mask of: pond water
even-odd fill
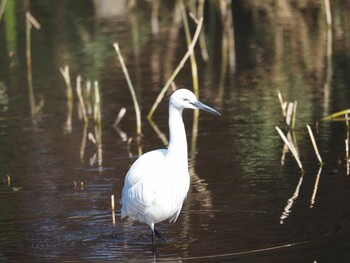
[[[173,3],[161,3],[159,13],[159,33],[155,23],[152,34],[151,17],[152,3],[139,1],[134,9],[128,9],[126,1],[38,1],[7,1],[0,25],[0,261],[16,262],[31,261],[131,261],[135,262],[176,261],[205,262],[217,260],[231,262],[347,262],[350,258],[350,176],[347,170],[345,140],[349,133],[345,121],[318,121],[323,117],[350,107],[349,99],[350,41],[349,1],[332,2],[332,30],[327,30],[324,1],[280,1],[279,5],[266,1],[233,1],[234,43],[231,28],[225,30],[217,1],[206,2],[204,28],[209,60],[204,60],[198,47],[195,52],[198,68],[200,100],[223,113],[221,118],[200,111],[197,124],[192,111],[184,111],[189,145],[191,188],[176,224],[164,222],[157,226],[166,241],[158,241],[154,252],[148,226],[120,221],[120,197],[126,171],[141,152],[164,147],[162,138],[148,121],[146,117],[160,90],[186,52],[186,40],[182,22],[175,19],[178,6]],[[88,80],[99,82],[101,101],[101,125],[97,125],[90,112],[88,125],[80,118],[75,78],[79,73],[82,77],[82,87],[84,91]],[[297,102],[295,128],[292,133],[305,171],[303,175],[289,150],[284,154],[284,144],[274,126],[280,127],[287,134],[287,129],[277,94],[278,89],[286,101]],[[127,83],[113,47],[115,41],[119,44],[136,91],[142,114],[142,140],[137,142],[134,108]],[[26,9],[41,23],[41,30],[31,29],[32,91],[28,81],[26,55]],[[153,119],[159,130],[167,137],[167,112],[169,92],[156,110]],[[188,61],[175,80],[177,88],[192,88],[191,65]],[[75,98],[71,106],[66,100],[66,86],[58,68],[68,65]],[[320,168],[305,124],[312,127],[325,166]],[[126,112],[117,129],[112,126],[119,111],[125,106]],[[112,219],[111,195],[116,196],[115,224]],[[192,35],[197,26],[189,19]]]

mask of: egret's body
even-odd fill
[[[199,102],[193,93],[188,90],[180,89],[173,93],[170,99],[169,108],[169,129],[170,137],[168,149],[159,149],[146,153],[137,159],[128,172],[125,179],[121,202],[122,206],[121,215],[122,218],[127,217],[131,220],[149,225],[152,230],[152,241],[154,234],[160,236],[153,225],[165,220],[175,222],[181,210],[183,202],[186,197],[190,183],[190,178],[188,170],[188,162],[186,132],[182,118],[182,112],[184,108],[189,108],[193,109],[197,108],[205,110],[215,114],[220,115],[217,111]]]

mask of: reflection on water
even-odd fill
[[[176,224],[162,223],[158,227],[167,240],[157,243],[157,253],[153,253],[148,228],[143,225],[120,222],[119,200],[125,174],[139,153],[167,145],[167,100],[162,101],[153,118],[154,123],[149,123],[145,117],[156,97],[187,50],[187,46],[179,2],[143,1],[55,1],[7,1],[0,25],[0,261],[107,261],[210,261],[214,259],[243,262],[282,262],[289,261],[312,262],[345,262],[349,260],[349,188],[348,163],[344,141],[349,132],[345,122],[320,122],[315,136],[325,165],[320,169],[305,124],[312,124],[331,113],[349,108],[349,76],[350,46],[349,1],[329,2],[333,23],[327,25],[328,10],[322,1],[279,1],[275,4],[265,1],[197,1],[186,1],[186,10],[197,14],[204,13],[204,25],[196,51],[199,91],[200,98],[218,109],[224,116],[214,119],[206,114],[184,112],[189,144],[191,190]],[[143,137],[140,144],[136,138],[132,100],[122,71],[116,58],[113,46],[116,41],[120,46],[141,107]],[[298,101],[295,129],[287,131],[276,94],[278,89],[286,101]],[[32,91],[27,80],[26,35],[26,10],[42,25],[40,31],[30,30]],[[290,152],[284,151],[281,165],[281,150],[284,144],[274,129],[279,126],[297,148],[305,173],[301,176]],[[193,84],[191,66],[187,62],[175,80],[178,88],[191,88]],[[75,82],[78,75],[82,75],[81,91],[87,118],[84,122]],[[113,128],[113,123],[123,107],[126,115]],[[111,195],[115,197],[115,224],[111,215]],[[61,75],[60,69],[70,78],[72,92]],[[190,31],[192,35],[197,25],[189,18]]]

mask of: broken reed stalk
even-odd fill
[[[141,135],[141,121],[140,110],[138,102],[136,96],[130,77],[123,58],[121,54],[120,49],[118,43],[114,43],[113,45],[116,51],[123,71],[128,84],[129,89],[132,97],[135,110],[136,117],[137,133],[137,134],[140,139]]]
[[[197,65],[196,61],[195,54],[194,52],[191,52],[190,57],[192,74],[192,78],[194,94],[195,94],[197,98],[199,94],[198,73]],[[191,44],[192,40],[191,41],[191,37],[188,20],[183,0],[180,0],[180,7],[183,23],[185,31],[186,38],[188,49]]]
[[[70,78],[69,70],[69,66],[66,65],[65,67],[60,67],[59,69],[61,74],[64,79],[66,86],[67,107],[68,111],[67,115],[67,119],[64,128],[65,132],[70,133],[72,132],[72,121],[73,101],[73,93]]]
[[[276,126],[277,127],[275,127],[281,137],[292,153],[302,173],[304,173],[303,167],[301,162],[300,161],[299,156],[293,144],[293,143],[290,142],[283,133],[280,128]]]
[[[69,66],[65,65],[67,66],[61,67],[60,66],[60,71],[62,76],[63,76],[66,86],[66,95],[68,100],[73,100],[73,93],[70,79]]]
[[[323,162],[318,149],[313,133],[311,127],[308,125],[306,125],[311,139],[315,153],[319,161],[321,166],[323,166]]]
[[[114,195],[111,195],[111,208],[113,212],[115,209],[115,202]]]
[[[188,58],[190,56],[194,49],[194,47],[198,39],[203,23],[203,17],[201,17],[198,22],[196,30],[191,44],[188,48],[188,50],[182,59],[179,64],[170,77],[165,85],[160,92],[153,105],[147,117],[149,120],[153,118],[152,117],[155,111],[162,99],[163,99],[164,95],[175,78],[181,69],[184,65]]]
[[[84,122],[84,123],[88,123],[88,119],[84,102],[81,89],[81,77],[79,74],[76,79],[76,90],[79,101]]]
[[[125,116],[126,112],[126,108],[122,107],[124,108],[121,108],[115,121],[113,125],[113,127],[117,127],[124,116]]]
[[[111,195],[111,204],[112,216],[112,220],[114,226],[115,224],[115,202],[114,195]]]

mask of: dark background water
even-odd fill
[[[327,29],[324,1],[233,1],[232,8],[234,30],[234,64],[226,63],[225,30],[218,1],[206,1],[204,29],[210,61],[204,61],[197,46],[196,53],[198,67],[200,99],[223,113],[220,119],[202,112],[199,117],[198,132],[193,132],[193,113],[187,110],[184,115],[188,135],[190,158],[191,190],[176,224],[160,223],[158,227],[167,240],[158,242],[156,255],[152,251],[149,229],[144,225],[121,222],[119,200],[126,172],[139,153],[162,147],[163,143],[146,118],[155,98],[186,51],[186,42],[182,21],[173,20],[178,7],[175,2],[161,2],[159,13],[159,33],[152,33],[151,20],[152,4],[139,0],[135,8],[127,9],[128,1],[7,1],[0,23],[0,261],[87,261],[128,260],[137,262],[164,261],[309,262],[345,262],[349,260],[350,238],[350,179],[346,167],[345,139],[348,133],[345,122],[321,122],[316,130],[316,121],[334,112],[349,108],[350,30],[349,1],[331,1],[332,23],[331,30]],[[90,115],[88,126],[79,118],[75,79],[79,73],[82,77],[84,90],[87,79],[99,82],[101,97],[101,142],[102,152],[100,163],[91,161],[98,149],[87,137],[88,133],[96,134],[98,127]],[[295,138],[305,173],[301,174],[291,153],[287,152],[282,165],[283,142],[274,127],[278,126],[287,132],[277,95],[278,89],[286,101],[297,101]],[[129,90],[113,46],[115,42],[119,44],[135,88],[142,112],[142,140],[138,146],[136,137],[135,116]],[[41,23],[41,30],[31,29],[31,51],[34,107],[30,100],[26,59],[26,9]],[[69,64],[74,96],[71,130],[64,126],[69,115],[65,84],[58,69]],[[159,106],[153,118],[159,129],[167,136],[167,107],[169,92]],[[191,65],[187,63],[175,80],[177,87],[192,89]],[[112,125],[122,106],[128,111],[119,126],[132,141],[123,141]],[[305,124],[312,126],[324,164],[321,172]],[[111,193],[116,197],[116,223],[113,225],[110,201]],[[195,1],[188,1],[187,10],[191,9]],[[190,20],[192,34],[197,26]]]

